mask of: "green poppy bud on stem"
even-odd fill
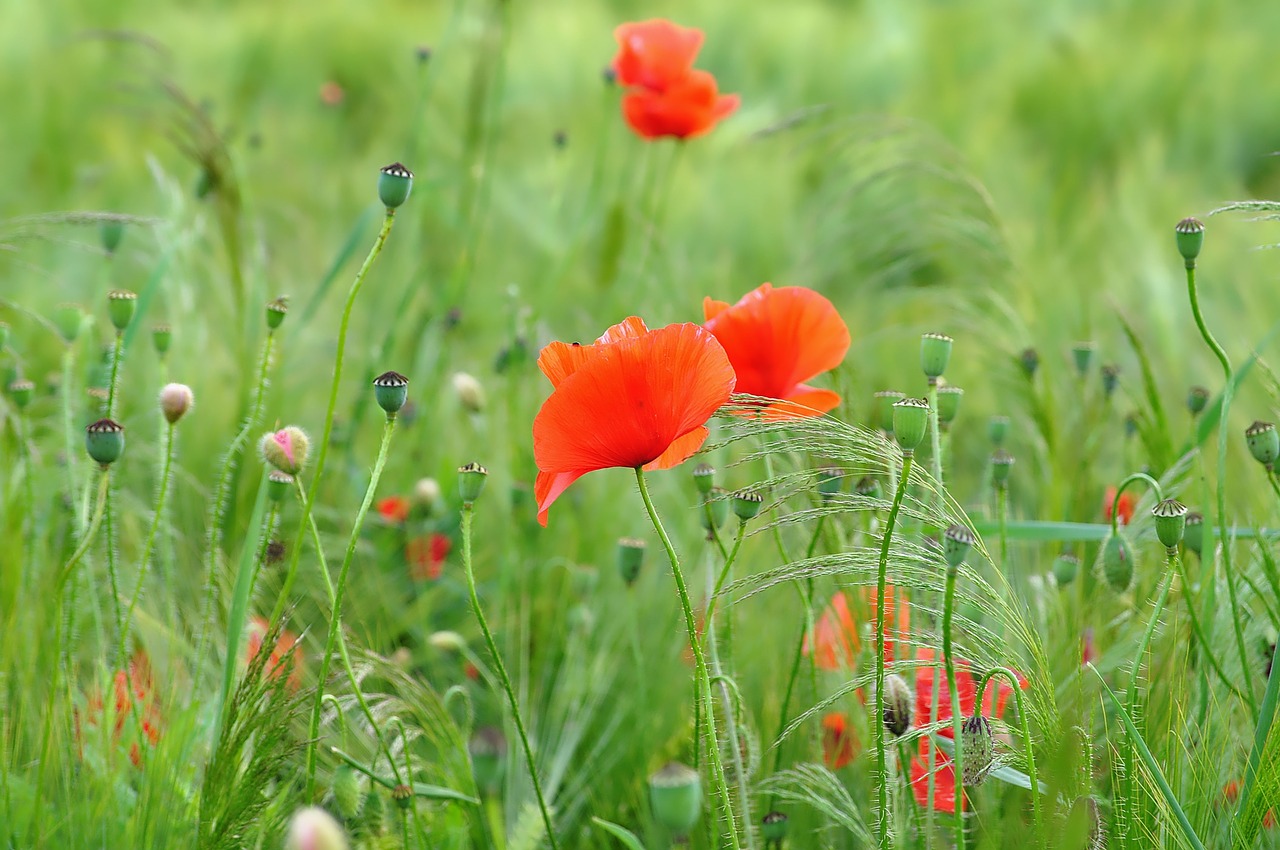
[[[990,458],[992,470],[992,482],[996,488],[1002,490],[1007,488],[1011,470],[1015,460],[1009,452],[1002,448],[997,448]]]
[[[152,337],[153,347],[157,354],[162,358],[168,353],[171,343],[172,337],[172,330],[170,326],[166,324],[160,324],[154,326],[152,330]]]
[[[1127,540],[1121,533],[1117,532],[1109,538],[1104,545],[1103,552],[1103,567],[1104,575],[1108,583],[1117,593],[1124,593],[1131,585],[1134,573],[1134,559],[1133,552]]]
[[[867,498],[879,498],[881,494],[880,482],[876,478],[869,476],[864,476],[858,480],[855,486],[855,493],[860,496]]]
[[[1200,555],[1202,551],[1204,533],[1203,516],[1200,512],[1189,512],[1185,517],[1184,540],[1186,548]]]
[[[777,810],[768,812],[762,819],[761,835],[767,843],[772,843],[780,847],[782,843],[786,838],[789,831],[789,817],[785,814]]]
[[[351,822],[359,816],[363,800],[363,795],[361,787],[360,774],[347,764],[342,764],[335,769],[331,788],[337,813],[346,821]]]
[[[923,440],[928,428],[930,408],[927,399],[907,398],[893,404],[893,433],[904,453],[913,453]]]
[[[945,559],[950,569],[955,570],[965,560],[971,548],[976,542],[976,538],[973,533],[968,527],[954,523],[943,532],[944,552]]]
[[[99,236],[102,247],[109,256],[114,254],[122,240],[125,230],[125,220],[118,218],[107,218],[102,220],[99,226]]]
[[[715,485],[715,469],[710,465],[706,463],[699,463],[693,469],[691,474],[695,485],[699,493],[704,496],[708,495]]]
[[[408,379],[403,375],[394,371],[387,371],[375,378],[373,382],[376,401],[386,414],[388,419],[394,419],[407,401],[407,393]]]
[[[292,487],[294,482],[293,476],[278,469],[273,469],[268,474],[267,496],[276,504],[283,501]]]
[[[978,714],[966,718],[962,723],[960,744],[963,766],[962,782],[965,787],[974,787],[980,785],[986,778],[991,768],[994,755],[994,741],[990,724],[984,715]]]
[[[1066,587],[1074,581],[1078,573],[1079,567],[1079,560],[1073,553],[1063,552],[1056,557],[1051,568],[1058,587]]]
[[[1009,417],[1001,415],[993,416],[989,419],[987,429],[988,437],[992,445],[998,447],[1003,445],[1007,437],[1010,427],[1010,421]]]
[[[1110,398],[1118,387],[1120,370],[1119,366],[1114,364],[1106,364],[1101,367],[1101,381],[1103,388],[1105,397]]]
[[[676,836],[685,836],[697,822],[701,813],[702,799],[701,779],[697,772],[685,765],[675,762],[671,762],[649,777],[650,800],[655,818],[659,823]]]
[[[1025,376],[1029,379],[1033,378],[1038,369],[1040,361],[1039,354],[1035,348],[1029,347],[1022,351],[1019,357],[1019,363]]]
[[[1255,421],[1244,431],[1250,454],[1269,471],[1273,469],[1275,462],[1280,456],[1280,434],[1273,423],[1260,421]]]
[[[701,517],[704,528],[709,532],[723,526],[728,517],[730,507],[728,493],[724,488],[714,486],[704,499],[704,507]]]
[[[1154,507],[1152,513],[1155,519],[1155,526],[1157,537],[1166,548],[1171,551],[1176,549],[1184,536],[1188,509],[1184,504],[1172,499],[1166,499],[1157,503]]]
[[[950,425],[955,419],[958,413],[958,409],[964,393],[962,388],[951,385],[945,385],[938,388],[937,395],[939,430],[948,431]]]
[[[111,323],[118,332],[123,332],[131,322],[136,309],[137,295],[129,290],[113,290],[108,293],[108,312]]]
[[[901,737],[911,726],[914,703],[914,692],[905,679],[899,674],[889,674],[885,680],[885,697],[883,721],[887,730],[895,737]]]
[[[1192,217],[1187,217],[1178,222],[1175,228],[1175,236],[1177,248],[1183,258],[1188,269],[1194,268],[1198,257],[1203,247],[1205,227],[1202,222]]]
[[[1194,386],[1189,389],[1186,405],[1192,416],[1196,416],[1200,414],[1207,405],[1210,394],[1208,389],[1202,386]]]
[[[266,322],[269,330],[273,331],[279,328],[282,324],[288,312],[287,296],[281,296],[267,303],[265,310]]]
[[[617,565],[619,573],[628,586],[632,586],[636,582],[643,564],[647,546],[643,540],[634,538],[620,538],[617,545]]]
[[[757,516],[762,508],[763,498],[760,494],[752,490],[742,490],[733,494],[731,501],[734,514],[743,522],[749,521]]]
[[[390,213],[403,204],[409,197],[413,181],[413,173],[398,161],[382,168],[380,171],[377,189],[380,200]]]
[[[310,447],[309,438],[303,430],[295,426],[289,426],[285,428],[265,435],[260,442],[260,450],[265,461],[277,469],[291,475],[297,475],[305,465]]]
[[[123,451],[125,442],[124,427],[111,419],[102,418],[86,427],[86,449],[91,458],[104,468],[118,460]]]
[[[407,784],[398,784],[391,790],[391,797],[399,809],[406,811],[413,807],[414,799],[414,795],[412,787]]]
[[[83,320],[84,312],[78,304],[62,304],[55,308],[53,322],[66,343],[74,342],[78,337]]]
[[[7,391],[10,398],[14,405],[21,411],[25,410],[34,395],[35,384],[29,380],[20,378],[9,383],[7,387]]]
[[[893,407],[896,402],[905,399],[905,394],[897,391],[887,390],[874,393],[877,423],[882,430],[889,434],[893,434]]]
[[[921,344],[921,365],[930,385],[936,385],[938,379],[945,371],[948,364],[953,342],[952,337],[938,333],[927,333],[922,335]]]
[[[829,466],[819,469],[817,489],[824,502],[829,500],[835,495],[843,491],[844,473],[839,467]]]
[[[1074,344],[1072,348],[1072,356],[1078,377],[1082,379],[1087,375],[1093,360],[1096,349],[1096,344],[1091,341],[1083,341]]]
[[[486,468],[475,462],[471,462],[458,469],[459,479],[459,495],[464,505],[471,505],[478,499],[484,487],[488,473]]]

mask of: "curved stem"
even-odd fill
[[[547,806],[538,775],[533,752],[520,711],[519,704],[506,668],[481,607],[475,581],[471,548],[473,508],[470,502],[463,504],[461,518],[461,531],[463,547],[463,564],[466,575],[472,608],[482,632],[504,690],[523,749],[527,765],[550,845],[555,850],[559,850],[551,815]]]
[[[877,574],[876,661],[875,712],[872,725],[875,729],[877,780],[877,827],[879,834],[878,841],[880,848],[887,848],[890,844],[888,783],[885,730],[883,721],[885,706],[884,688],[886,668],[884,653],[885,647],[885,601],[888,557],[893,533],[909,479],[913,460],[913,452],[907,451],[903,453],[902,472],[898,482],[882,541]]]
[[[1157,500],[1163,500],[1162,489],[1158,481],[1146,473],[1138,472],[1130,475],[1123,479],[1116,489],[1111,508],[1111,533],[1116,534],[1118,530],[1119,514],[1119,506],[1123,492],[1130,484],[1139,481],[1145,481],[1155,493]]]
[[[956,680],[952,635],[954,600],[958,569],[952,568],[947,570],[944,596],[943,621],[943,654],[951,705],[951,721],[954,745],[953,762],[953,771],[958,781],[958,789],[954,815],[955,845],[958,850],[964,850],[965,844],[964,821],[964,781],[962,731],[962,712]],[[982,703],[975,703],[975,712],[980,712]]]
[[[1041,792],[1036,766],[1033,741],[1030,730],[1030,718],[1024,702],[1023,687],[1015,673],[1007,668],[993,668],[982,678],[977,691],[975,706],[980,708],[984,703],[985,690],[989,681],[997,676],[1007,679],[1014,695],[1016,707],[1021,724],[1027,760],[1027,771],[1031,786],[1033,813],[1033,822],[1037,836],[1043,846],[1048,846],[1047,838],[1043,831],[1040,796]]]
[[[63,568],[58,581],[57,590],[59,595],[75,567],[89,549],[105,515],[105,507],[109,490],[109,470],[104,468],[101,473],[95,508],[88,527],[79,545]]]
[[[167,423],[164,454],[156,505],[140,561],[138,574],[125,617],[126,626],[121,635],[117,666],[122,665],[127,649],[128,627],[140,594],[164,509],[170,476],[174,439],[174,424]]]
[[[730,846],[735,850],[740,847],[732,802],[720,754],[714,714],[710,706],[711,694],[710,679],[691,603],[679,558],[655,508],[648,490],[642,467],[636,467],[635,472],[640,493],[650,518],[668,555],[685,619],[687,631],[695,662],[695,671],[701,691],[700,700],[705,708],[707,734],[709,739],[708,754],[713,777],[729,829]]]

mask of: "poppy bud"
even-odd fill
[[[408,198],[412,189],[413,176],[412,172],[398,161],[382,168],[380,172],[377,186],[379,198],[389,212],[393,211],[404,203]]]
[[[260,443],[260,450],[265,461],[277,469],[291,475],[297,475],[305,465],[310,447],[309,439],[303,430],[295,426],[289,426],[283,429],[264,435]]]
[[[102,418],[86,427],[86,449],[91,458],[105,468],[120,457],[124,449],[125,439],[123,426],[110,419]]]
[[[1175,228],[1175,238],[1178,251],[1184,259],[1187,268],[1194,268],[1196,260],[1201,252],[1204,240],[1204,232],[1205,228],[1202,222],[1192,217],[1187,217],[1178,222]]]
[[[17,379],[8,384],[7,391],[10,398],[19,411],[25,410],[31,400],[34,393],[35,385],[30,380],[22,379]]]
[[[414,797],[413,789],[408,784],[398,784],[391,790],[391,797],[399,809],[406,811],[413,807]]]
[[[159,404],[163,415],[168,423],[175,425],[192,406],[194,400],[192,391],[189,386],[178,383],[169,383],[162,388],[159,398]]]
[[[914,697],[912,688],[900,674],[891,674],[885,678],[885,697],[883,721],[887,730],[895,737],[901,737],[911,726]]]
[[[266,322],[269,330],[273,331],[279,328],[282,324],[288,311],[287,296],[281,296],[267,303],[266,308]]]
[[[930,408],[927,399],[906,398],[893,404],[893,432],[904,454],[911,454],[923,440],[928,428],[928,424]]]
[[[974,534],[965,525],[953,524],[946,529],[943,534],[944,546],[944,556],[949,567],[954,570],[964,561],[976,540]]]
[[[855,486],[855,493],[860,496],[868,498],[879,498],[881,493],[880,483],[875,477],[865,476],[858,480]]]
[[[1138,412],[1130,412],[1125,416],[1124,423],[1125,436],[1127,439],[1135,436],[1138,432],[1140,423]]]
[[[1022,351],[1019,357],[1019,363],[1027,379],[1033,378],[1038,368],[1040,361],[1039,355],[1035,348],[1029,347]]]
[[[452,382],[454,391],[463,407],[470,413],[480,413],[485,406],[485,396],[483,388],[477,379],[468,373],[458,372],[453,375]]]
[[[715,484],[715,469],[710,465],[706,463],[699,463],[693,468],[692,473],[693,480],[697,489],[702,496],[707,496],[712,490]]]
[[[458,469],[459,479],[459,495],[464,505],[470,505],[476,501],[482,492],[488,473],[486,468],[475,462],[471,462]]]
[[[630,587],[636,581],[643,563],[646,550],[646,545],[643,540],[632,538],[620,538],[617,545],[617,566],[620,574],[626,584]]]
[[[1128,542],[1122,534],[1117,533],[1108,538],[1104,545],[1103,554],[1103,569],[1106,580],[1116,592],[1122,593],[1128,589],[1132,581],[1134,573],[1134,562],[1132,550]]]
[[[508,746],[502,730],[494,726],[481,726],[475,730],[468,743],[468,751],[471,757],[473,772],[477,786],[487,793],[492,794],[497,792],[505,772],[505,763]]]
[[[1012,465],[1015,461],[1014,457],[1008,452],[1002,448],[997,448],[990,458],[992,470],[992,482],[995,487],[1002,490],[1007,487]]]
[[[927,333],[922,335],[921,344],[921,367],[931,385],[936,384],[937,378],[943,374],[948,364],[954,339],[946,335],[938,333]]]
[[[1078,574],[1079,566],[1079,560],[1073,553],[1063,552],[1056,557],[1051,568],[1058,587],[1064,587],[1072,583]]]
[[[1280,456],[1280,434],[1273,423],[1260,421],[1256,421],[1244,431],[1249,450],[1253,457],[1270,471]]]
[[[403,375],[394,371],[386,371],[373,380],[376,403],[384,410],[388,419],[394,419],[407,400],[407,393],[408,379]]]
[[[829,500],[835,495],[841,492],[843,488],[843,472],[839,467],[829,466],[818,470],[818,482],[817,489],[824,502]]]
[[[702,513],[702,524],[709,531],[722,527],[727,519],[729,512],[729,500],[727,491],[720,487],[713,487],[704,500],[704,509]]]
[[[102,247],[108,255],[113,255],[121,242],[125,229],[125,221],[118,218],[108,218],[101,221],[99,228],[99,236]]]
[[[937,392],[938,417],[940,429],[945,431],[957,416],[960,403],[964,392],[962,388],[951,385],[946,385],[939,388]]]
[[[331,787],[337,812],[346,822],[350,822],[359,816],[363,797],[360,786],[360,775],[350,765],[344,764],[336,768]]]
[[[763,498],[758,492],[750,490],[744,490],[734,493],[731,500],[733,512],[742,522],[746,522],[756,517],[762,508]]]
[[[162,358],[166,355],[170,347],[172,336],[172,330],[170,326],[166,324],[159,324],[152,327],[152,337],[153,347],[157,354]]]
[[[293,476],[278,469],[273,469],[268,474],[267,493],[272,502],[279,503],[283,501],[295,482]]]
[[[685,836],[697,822],[701,813],[702,795],[700,774],[687,766],[677,762],[671,762],[649,777],[650,800],[655,818],[659,823],[676,836]]]
[[[81,328],[84,312],[78,304],[62,304],[55,308],[53,316],[53,322],[66,343],[74,342],[77,338]]]
[[[1190,413],[1195,416],[1202,412],[1207,405],[1210,394],[1208,389],[1202,386],[1194,386],[1189,389],[1186,405]]]
[[[379,792],[378,786],[372,786],[365,797],[362,808],[361,829],[364,836],[375,837],[381,836],[385,829],[385,803],[382,796]]]
[[[1204,533],[1203,522],[1203,515],[1198,512],[1190,512],[1185,516],[1184,541],[1186,548],[1200,555],[1202,551]]]
[[[454,652],[461,652],[466,646],[466,641],[459,633],[447,630],[434,632],[428,637],[428,643],[433,647],[441,651]]]
[[[268,544],[265,553],[264,563],[267,565],[277,564],[283,561],[285,555],[287,550],[285,544],[279,540],[271,540]]]
[[[904,393],[889,390],[876,392],[874,396],[877,418],[879,427],[887,433],[893,434],[893,404],[906,398]]]
[[[1072,357],[1077,373],[1080,378],[1084,378],[1087,374],[1091,365],[1096,348],[1096,344],[1091,341],[1082,341],[1074,344],[1072,348]]]
[[[992,445],[998,447],[1003,445],[1007,437],[1010,426],[1010,421],[1009,417],[1001,415],[993,416],[989,419],[987,429],[988,437]]]
[[[296,812],[291,819],[285,846],[286,850],[347,850],[348,844],[342,829],[336,820],[321,807],[309,807]]]
[[[1101,367],[1101,381],[1105,397],[1110,398],[1118,387],[1120,370],[1118,365],[1112,364],[1106,364]]]
[[[113,290],[108,293],[108,310],[110,321],[118,332],[123,332],[131,322],[136,308],[137,297],[135,293],[127,290]]]
[[[1184,535],[1188,509],[1184,504],[1172,499],[1166,499],[1157,503],[1153,508],[1152,513],[1155,519],[1155,528],[1158,539],[1168,550],[1175,550]]]
[[[963,769],[962,783],[967,787],[979,786],[986,778],[991,768],[994,754],[994,742],[990,723],[984,715],[978,714],[967,718],[962,722],[960,746]]]
[[[441,485],[433,478],[427,477],[418,480],[414,486],[413,493],[415,498],[428,514],[441,502],[443,495]]]
[[[785,814],[776,810],[768,813],[763,817],[761,834],[767,844],[774,843],[780,847],[782,843],[786,838],[789,830],[789,817]]]

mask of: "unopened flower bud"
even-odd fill
[[[124,427],[110,419],[104,418],[90,424],[86,429],[86,451],[94,461],[105,467],[118,460],[123,451],[125,442]]]
[[[1206,408],[1210,395],[1209,389],[1198,385],[1190,388],[1187,398],[1186,403],[1187,408],[1194,417],[1198,415]]]
[[[938,420],[940,429],[946,431],[957,416],[959,407],[965,390],[960,387],[948,384],[940,387],[937,392]]]
[[[443,498],[442,488],[436,479],[428,477],[417,480],[413,490],[414,498],[424,508],[429,515],[435,507],[440,504]]]
[[[471,413],[479,413],[483,411],[486,400],[483,388],[479,381],[473,376],[464,372],[456,372],[452,378],[452,383],[455,394],[464,408]]]
[[[715,469],[710,465],[706,463],[699,463],[692,469],[692,477],[695,485],[699,493],[705,497],[709,494],[715,485]]]
[[[968,527],[954,523],[946,529],[943,534],[945,560],[950,568],[954,570],[964,561],[977,539]]]
[[[361,775],[357,772],[350,765],[342,764],[335,769],[331,788],[335,806],[339,815],[347,822],[352,821],[359,816],[363,800],[363,795],[361,785]]]
[[[153,347],[157,354],[162,358],[168,353],[171,343],[172,337],[172,330],[170,326],[166,324],[157,324],[152,329],[152,339]]]
[[[881,491],[880,482],[876,478],[869,476],[864,476],[857,481],[854,491],[857,495],[867,498],[876,499],[880,497]]]
[[[1166,499],[1157,503],[1152,510],[1157,537],[1166,548],[1172,550],[1178,546],[1184,535],[1188,509],[1184,504],[1172,499]]]
[[[159,398],[159,404],[164,417],[169,424],[175,424],[192,407],[194,399],[192,391],[188,385],[177,383],[169,383],[162,388]]]
[[[1203,516],[1200,512],[1189,512],[1185,517],[1184,539],[1185,547],[1198,555],[1202,554],[1202,548],[1204,535]]]
[[[617,545],[617,565],[619,573],[628,586],[632,586],[637,579],[645,557],[646,545],[643,540],[632,538],[620,538]]]
[[[724,488],[714,486],[704,499],[704,509],[701,517],[704,528],[710,531],[722,527],[727,520],[730,508],[728,494]]]
[[[1280,434],[1273,423],[1260,421],[1255,421],[1244,431],[1249,450],[1254,459],[1265,466],[1267,470],[1271,470],[1280,455]]]
[[[386,371],[373,380],[376,403],[384,410],[388,419],[394,419],[407,401],[407,393],[408,379],[403,375],[394,371]]]
[[[1110,398],[1118,387],[1120,370],[1118,365],[1112,364],[1106,364],[1101,367],[1101,381],[1105,397]]]
[[[34,395],[35,385],[32,381],[20,378],[9,383],[7,387],[7,391],[10,398],[14,405],[21,411],[25,410]]]
[[[1123,593],[1130,587],[1134,573],[1134,558],[1132,550],[1127,540],[1121,533],[1117,532],[1109,537],[1103,547],[1103,572],[1108,583],[1117,593]]]
[[[701,813],[702,801],[701,779],[698,773],[687,766],[677,762],[671,762],[649,777],[650,800],[655,819],[670,832],[677,836],[685,836],[697,822]]]
[[[287,850],[347,850],[348,846],[346,837],[340,825],[327,811],[319,807],[309,807],[296,812],[291,819],[285,846]]]
[[[874,393],[877,423],[880,428],[887,433],[892,434],[894,426],[893,421],[893,406],[899,401],[905,399],[905,394],[897,391],[887,390]]]
[[[994,741],[990,724],[984,715],[978,714],[966,718],[962,723],[960,744],[963,767],[962,783],[965,787],[974,787],[981,784],[986,778],[991,768],[994,755]]]
[[[127,290],[113,290],[108,293],[108,310],[110,321],[117,331],[122,333],[129,325],[135,313],[137,301],[137,294]]]
[[[283,501],[294,484],[293,476],[278,469],[273,469],[268,473],[267,484],[267,495],[273,502],[278,503]]]
[[[310,448],[309,438],[303,430],[295,426],[289,426],[283,429],[264,435],[260,443],[260,450],[265,461],[277,469],[291,475],[296,475],[304,468]]]
[[[998,489],[1003,489],[1007,487],[1012,467],[1015,461],[1014,457],[1003,448],[997,448],[990,458],[993,485]]]
[[[1071,351],[1073,360],[1078,376],[1083,379],[1087,375],[1093,360],[1096,349],[1096,343],[1089,341],[1082,341],[1074,344]]]
[[[907,398],[893,404],[893,430],[896,439],[905,454],[913,453],[923,440],[928,428],[930,408],[927,400],[918,398]]]
[[[743,490],[734,493],[731,499],[731,506],[735,515],[743,522],[753,519],[761,510],[764,498],[757,492],[750,490]]]
[[[458,469],[459,479],[459,495],[464,505],[471,505],[476,501],[483,490],[487,478],[488,472],[486,468],[475,462],[471,462]]]
[[[884,725],[893,737],[901,737],[911,726],[914,703],[914,694],[912,688],[900,674],[890,674],[885,678]]]
[[[122,240],[125,229],[125,223],[123,219],[113,217],[102,220],[99,226],[99,235],[102,248],[109,256],[114,254]]]
[[[1019,363],[1025,376],[1029,379],[1033,377],[1038,369],[1040,358],[1036,349],[1032,347],[1028,347],[1022,351],[1019,357]]]
[[[939,333],[927,333],[922,335],[921,346],[921,364],[922,370],[931,384],[936,383],[937,379],[944,373],[948,364],[953,342],[952,337]]]
[[[1058,587],[1064,587],[1072,583],[1078,575],[1079,567],[1079,560],[1073,553],[1063,552],[1056,557],[1051,568]]]
[[[461,652],[466,646],[466,641],[460,634],[454,631],[443,630],[431,633],[428,638],[428,643],[434,648],[442,651],[453,652]]]
[[[992,445],[998,447],[1003,445],[1007,437],[1010,427],[1010,421],[1009,417],[1001,415],[996,415],[989,418],[987,430],[988,437]]]
[[[265,312],[267,325],[269,330],[273,331],[279,328],[282,324],[287,314],[288,309],[287,296],[281,296],[267,303]]]
[[[398,161],[381,169],[377,186],[379,198],[389,212],[393,211],[404,203],[409,197],[413,181],[413,173]]]
[[[1187,268],[1193,268],[1203,246],[1205,228],[1202,222],[1192,217],[1187,217],[1178,222],[1175,228],[1175,236],[1177,248],[1184,260]]]

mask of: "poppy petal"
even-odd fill
[[[918,755],[911,761],[911,782],[912,792],[917,804],[923,807],[928,805],[928,789],[930,772],[934,774],[934,809],[943,812],[954,813],[956,804],[956,778],[954,768],[950,758],[943,753],[926,738],[921,738]]]
[[[704,298],[704,320],[709,321],[729,309],[731,305],[729,303],[712,299],[709,296]]]
[[[538,521],[544,528],[547,524],[548,513],[551,505],[565,490],[585,472],[573,472],[551,473],[539,472],[535,481],[535,497],[539,512]]]
[[[763,412],[763,418],[767,421],[782,421],[791,419],[812,417],[826,413],[835,408],[840,403],[841,397],[833,391],[811,387],[801,384],[784,399],[769,405]]]
[[[715,78],[708,71],[691,71],[686,77],[662,91],[644,88],[632,90],[623,100],[623,111],[625,119],[635,132],[645,138],[653,139],[668,136],[679,138],[691,138],[710,131],[720,119],[717,110],[719,100]]]
[[[538,366],[554,387],[579,368],[586,358],[590,356],[596,346],[616,342],[624,339],[642,337],[648,330],[642,319],[633,316],[611,327],[597,339],[595,344],[586,346],[555,341],[549,344],[541,351],[538,360]]]
[[[614,34],[619,46],[619,52],[613,66],[623,86],[640,86],[660,91],[686,75],[691,70],[704,38],[701,30],[682,27],[664,19],[653,19],[645,21],[623,24],[614,29]]]
[[[740,105],[740,96],[736,94],[719,96],[714,106],[712,114],[715,120],[718,121],[728,117],[736,111]]]
[[[658,458],[644,466],[645,471],[671,468],[686,460],[699,450],[709,435],[709,430],[704,425],[699,427],[678,438]]]

